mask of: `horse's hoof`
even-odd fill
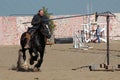
[[[35,67],[33,70],[35,72],[41,72],[41,70],[40,69]]]
[[[22,64],[19,66],[17,66],[17,71],[24,71],[22,72],[27,71],[28,71],[29,67],[27,64]]]

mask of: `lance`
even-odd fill
[[[101,16],[105,16],[109,15],[111,17],[116,17],[114,14],[109,11],[105,12],[99,13],[96,13],[98,12],[90,14],[78,15],[71,16],[63,17],[59,17],[57,18],[45,19],[41,21],[45,21],[56,20],[69,18],[78,17],[86,16],[95,15],[95,17]],[[27,24],[32,22],[24,22],[21,24]]]

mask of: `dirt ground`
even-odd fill
[[[16,70],[12,70],[10,69],[14,66],[16,66],[18,55],[18,51],[20,47],[21,46],[0,46],[0,80],[120,80],[120,71],[109,72],[105,71],[89,71],[89,69],[87,68],[79,69],[76,68],[93,64],[97,64],[104,63],[106,60],[106,43],[99,43],[101,44],[95,43],[88,43],[89,46],[94,47],[87,50],[74,49],[72,44],[55,44],[50,47],[48,44],[46,47],[45,55],[44,57],[44,61],[41,67],[41,72],[17,72]],[[113,65],[120,64],[120,41],[110,41],[110,65]],[[71,70],[73,69],[77,69],[78,70]]]

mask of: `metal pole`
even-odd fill
[[[110,16],[108,15],[106,16],[107,26],[107,65],[111,64],[110,63],[109,56],[109,28]]]

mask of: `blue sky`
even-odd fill
[[[43,7],[43,6],[48,8],[49,13],[53,13],[55,15],[59,15],[76,14],[84,14],[88,13],[101,12],[109,11],[114,12],[120,12],[120,0],[0,0],[0,16],[7,16],[13,14],[36,14],[39,9]]]

